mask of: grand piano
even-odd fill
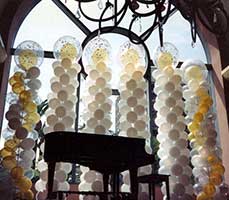
[[[138,193],[137,172],[138,167],[154,163],[154,156],[150,155],[145,152],[145,139],[133,138],[129,138],[117,136],[102,135],[71,132],[53,132],[45,135],[45,142],[44,159],[48,164],[48,196],[51,197],[52,191],[54,172],[56,162],[65,162],[76,163],[88,167],[92,170],[95,170],[103,174],[104,194],[108,193],[108,181],[109,175],[113,175],[113,183],[112,192],[118,196],[119,190],[119,180],[118,176],[120,172],[127,170],[130,172],[131,190],[131,199],[137,200]]]

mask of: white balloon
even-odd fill
[[[183,173],[183,169],[181,165],[176,163],[177,164],[175,164],[171,167],[171,171],[172,175],[177,176],[181,175]]]

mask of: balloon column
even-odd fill
[[[128,41],[121,46],[119,55],[122,66],[123,64],[123,69],[121,73],[119,89],[120,93],[120,97],[119,108],[121,117],[120,118],[120,136],[128,137],[141,138],[145,138],[146,142],[145,149],[147,153],[151,154],[152,150],[150,146],[150,133],[148,129],[148,116],[147,109],[148,111],[146,89],[147,91],[147,83],[144,77],[143,78],[146,68],[144,61],[145,58],[144,51],[140,46],[132,44]],[[120,189],[124,192],[130,192],[130,187],[129,172],[123,172],[123,181],[124,183]],[[139,192],[139,199],[147,198],[148,194],[147,193],[148,189],[147,185],[141,184],[141,188]],[[151,166],[146,166],[140,168],[138,173],[142,175],[151,173]]]
[[[221,155],[220,156],[221,150],[217,145],[216,136],[217,138],[217,133],[215,129],[215,115],[212,110],[213,101],[209,94],[209,87],[205,76],[206,72],[206,67],[203,62],[196,60],[189,60],[184,62],[182,66],[184,82],[187,84],[184,91],[184,97],[186,100],[186,111],[188,123],[188,127],[189,133],[188,137],[190,141],[190,146],[192,147],[191,156],[191,162],[194,167],[193,170],[193,174],[195,178],[196,183],[194,186],[195,193],[197,196],[196,200],[222,199],[226,199],[218,188],[226,187],[223,185],[221,185],[223,181],[223,175],[225,170],[222,164]]]
[[[185,131],[185,122],[183,114],[184,107],[184,103],[182,100],[182,91],[180,70],[175,68],[178,61],[178,52],[175,46],[170,43],[164,43],[162,47],[158,47],[155,52],[155,58],[154,62],[157,67],[153,72],[153,77],[155,80],[155,86],[154,91],[157,96],[154,107],[157,112],[157,116],[155,122],[159,128],[157,138],[160,143],[158,154],[160,161],[159,174],[170,174],[170,183],[171,199],[175,200],[179,199],[186,200],[192,199],[193,191],[191,181],[192,170],[189,166],[189,151],[187,147],[187,134]],[[165,185],[162,186],[162,191],[164,195],[166,194]],[[166,199],[165,195],[164,199]]]
[[[53,131],[74,131],[74,124],[76,116],[75,111],[75,105],[77,101],[76,90],[79,84],[77,79],[78,75],[81,70],[81,66],[75,62],[81,57],[81,47],[79,42],[74,38],[70,36],[65,36],[56,41],[54,48],[54,57],[58,60],[53,63],[52,68],[53,66],[54,77],[50,79],[51,87],[51,91],[48,96],[48,102],[49,108],[46,112],[46,121],[47,123],[43,133],[47,134]],[[71,169],[72,164],[68,163],[57,163],[54,179],[54,190],[62,191],[66,191],[70,189],[70,185],[67,181],[67,176]],[[38,169],[40,172],[40,179],[36,182],[35,187],[38,192],[38,200],[43,198],[42,192],[46,191],[47,177],[47,165],[44,160],[40,160],[38,164]],[[41,147],[42,154],[44,150],[44,143]]]
[[[108,41],[100,37],[97,37],[89,42],[84,51],[84,54],[87,59],[88,64],[85,69],[88,76],[86,79],[85,84],[86,84],[84,96],[82,97],[85,109],[83,116],[84,121],[86,122],[86,126],[84,132],[88,133],[97,134],[107,134],[112,124],[111,119],[111,114],[112,102],[110,98],[112,94],[112,89],[110,83],[112,77],[111,70],[108,65],[111,47]],[[103,191],[102,182],[102,175],[86,167],[81,166],[81,171],[83,172],[80,178],[81,182],[79,186],[79,190],[88,191],[95,191],[99,192]],[[91,196],[81,196],[81,200],[82,199],[94,198]]]
[[[5,116],[8,121],[8,128],[4,131],[3,136],[5,140],[4,148],[0,150],[0,155],[2,159],[2,165],[11,172],[10,174],[17,189],[17,196],[22,199],[31,200],[35,197],[32,191],[31,192],[32,183],[30,179],[33,178],[33,170],[31,169],[35,155],[33,148],[35,145],[35,141],[38,137],[38,133],[34,129],[35,125],[40,121],[40,116],[37,112],[37,106],[36,102],[38,97],[37,94],[37,90],[41,87],[41,83],[38,78],[40,74],[39,66],[40,66],[43,60],[43,50],[38,44],[32,41],[23,41],[17,48],[15,54],[15,61],[18,67],[19,68],[15,68],[15,73],[9,78],[9,83],[15,96],[11,100],[8,111],[6,112]]]

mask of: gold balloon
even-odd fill
[[[10,149],[8,150],[14,151],[17,147],[19,143],[19,141],[12,139],[8,139],[10,140],[5,141],[4,147],[7,149]]]
[[[28,121],[34,124],[38,123],[40,120],[40,115],[38,113],[34,112],[26,114],[26,117],[25,115],[24,120]]]
[[[31,101],[32,97],[32,95],[30,91],[23,90],[19,95],[19,97],[20,101],[24,103],[27,102]]]
[[[200,127],[199,123],[192,121],[194,122],[190,122],[188,125],[188,129],[190,132],[194,132],[199,130],[200,128]]]
[[[5,147],[6,148],[1,149],[0,152],[0,157],[4,158],[10,156],[11,156],[15,157],[16,155],[15,151]]]
[[[22,167],[18,166],[17,166],[13,168],[12,168],[10,172],[11,177],[14,179],[19,179],[23,177],[24,173],[24,169]]]
[[[195,137],[194,133],[190,132],[188,135],[188,140],[191,141],[191,140],[195,139]]]
[[[32,187],[32,183],[30,179],[24,176],[19,179],[15,181],[16,186],[20,189],[19,190],[25,193],[26,192]]]
[[[38,59],[35,53],[31,50],[22,50],[19,54],[19,63],[22,68],[26,70],[27,70],[36,65],[38,60]]]
[[[208,163],[212,165],[218,162],[219,160],[217,156],[213,154],[211,156],[210,154],[207,158]]]
[[[128,49],[121,57],[121,60],[122,64],[126,65],[130,63],[137,64],[139,61],[139,55],[137,51],[138,50],[136,50],[132,48]]]
[[[27,190],[29,191],[24,192],[24,199],[27,200],[33,200],[34,198],[34,194],[31,190]]]
[[[222,175],[224,174],[225,170],[224,166],[220,163],[216,163],[217,164],[213,164],[211,167],[211,173],[216,172],[217,172]]]
[[[11,86],[17,82],[23,83],[24,79],[23,74],[22,72],[15,72],[13,76],[11,78],[10,76],[9,82]]]
[[[196,138],[196,144],[200,146],[203,146],[206,140],[206,137],[200,136]]]
[[[92,62],[93,60],[94,64],[97,64],[99,62],[103,62],[107,60],[108,58],[108,53],[106,49],[102,48],[97,48],[92,55]]]
[[[167,52],[163,52],[158,56],[157,63],[159,68],[162,69],[168,66],[172,66],[173,62],[173,55],[171,53]]]
[[[12,87],[12,91],[17,94],[20,94],[23,90],[24,92],[25,88],[24,84],[20,82],[17,82],[13,84]]]
[[[66,58],[68,58],[72,60],[76,58],[77,56],[77,52],[78,54],[76,47],[74,45],[70,43],[65,43],[67,44],[64,44],[60,51],[60,55],[61,59]]]
[[[37,105],[33,102],[27,102],[24,106],[25,111],[30,113],[38,111],[37,110]]]
[[[200,123],[203,119],[204,118],[202,113],[196,112],[198,113],[195,113],[193,117],[193,121],[197,121],[195,122]]]
[[[210,174],[209,179],[210,183],[214,184],[215,185],[220,185],[222,183],[223,179],[221,174],[217,172],[213,172],[211,173]]]
[[[203,114],[203,115],[207,113],[209,109],[209,106],[206,104],[200,104],[198,110],[198,112]]]
[[[209,197],[206,193],[202,192],[198,194],[196,198],[196,200],[209,200]]]
[[[8,156],[4,158],[2,162],[3,167],[9,170],[10,170],[15,167],[16,167],[17,163],[15,157],[13,156]]]
[[[203,191],[210,197],[211,197],[215,194],[216,190],[215,185],[211,183],[207,183],[207,184],[203,186]]]
[[[208,95],[208,92],[206,88],[200,87],[198,90],[197,88],[196,95],[200,97]]]
[[[29,132],[31,132],[33,129],[33,123],[29,122],[25,122],[27,123],[23,123],[22,126],[23,127]]]

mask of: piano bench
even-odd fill
[[[149,186],[149,200],[151,200],[152,195],[153,195],[153,200],[157,199],[155,197],[155,186],[161,183],[165,182],[166,186],[166,190],[167,200],[170,200],[169,182],[169,175],[157,174],[151,174],[149,175],[138,176],[137,180],[139,184],[140,183],[145,184],[147,183]],[[152,194],[151,193],[152,191]]]

